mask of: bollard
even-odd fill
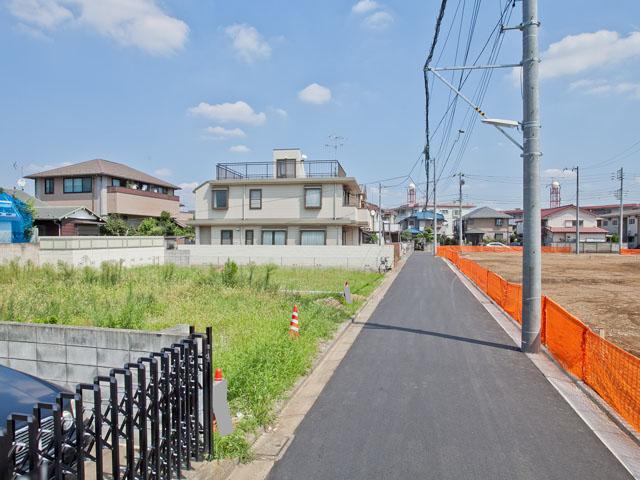
[[[218,368],[215,372],[212,390],[212,398],[214,425],[214,431],[216,431],[216,424],[217,426],[217,430],[220,436],[225,436],[231,434],[233,431],[231,416],[227,398],[228,385],[226,380],[222,378],[222,371]]]
[[[348,304],[352,304],[352,299],[350,289],[348,282],[347,280],[344,285],[344,290],[343,294],[345,299],[345,302]]]

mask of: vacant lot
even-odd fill
[[[545,254],[543,258],[543,292],[593,329],[604,329],[604,337],[640,357],[640,257],[605,254],[593,255]],[[522,258],[520,254],[506,253],[474,253],[464,255],[500,275],[508,281],[520,283]]]
[[[156,330],[180,323],[195,325],[200,332],[207,326],[214,326],[214,366],[222,368],[229,383],[229,400],[238,419],[236,434],[216,441],[216,456],[246,459],[250,453],[244,434],[271,422],[275,403],[309,367],[322,341],[329,339],[339,324],[351,316],[380,281],[380,274],[336,269],[297,269],[268,266],[217,269],[212,268],[178,267],[171,265],[125,269],[118,265],[103,264],[100,269],[86,268],[79,269],[62,265],[55,267],[19,267],[15,264],[0,267],[0,320]],[[293,340],[287,335],[293,304],[299,306],[300,338]],[[344,305],[340,293],[346,279],[350,284],[355,304]],[[310,294],[306,291],[324,292]]]

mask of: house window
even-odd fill
[[[249,208],[252,209],[261,209],[262,207],[262,190],[260,189],[251,189],[249,192]]]
[[[608,225],[608,221],[607,220],[603,220],[603,225],[606,226]]]
[[[318,187],[305,187],[304,192],[305,208],[312,209],[321,208],[322,189],[319,185]]]
[[[286,230],[262,230],[262,245],[286,245]]]
[[[53,194],[54,192],[54,179],[52,178],[45,178],[44,185],[44,193],[47,194]]]
[[[92,177],[74,177],[72,178],[65,178],[63,184],[63,193],[88,193],[92,192]]]
[[[326,231],[322,230],[306,230],[301,232],[300,241],[301,245],[326,245]]]
[[[457,210],[457,209],[453,211],[453,215],[455,216],[459,216],[460,214],[460,210]]]
[[[503,234],[501,233],[496,233],[494,238],[496,239],[494,240],[503,240]]]
[[[496,218],[495,221],[495,225],[498,226],[502,226],[503,224],[503,219],[499,218]]]
[[[345,187],[343,187],[343,206],[349,206],[350,199],[350,195],[349,190]]]
[[[635,224],[635,218],[629,218],[628,223],[628,224],[632,225],[630,224]]]
[[[111,182],[113,187],[118,187],[122,186],[122,180],[118,178],[112,178],[112,180]]]
[[[252,230],[246,230],[245,233],[245,245],[253,245],[254,243],[254,231]]]
[[[233,243],[233,230],[221,230],[221,244],[224,245],[232,245]]]
[[[576,221],[574,220],[571,221],[571,226],[575,227],[576,225]],[[581,227],[584,226],[584,221],[582,220],[580,220],[579,224]],[[617,222],[615,220],[614,220],[614,222]],[[617,223],[615,223],[613,223],[615,224]]]
[[[277,178],[296,178],[296,163],[295,159],[280,159],[276,161],[277,169]]]
[[[618,225],[618,221],[617,219],[613,219],[612,222],[613,225]],[[574,224],[575,226],[575,221]]]
[[[213,209],[228,209],[228,189],[212,189],[213,201]]]
[[[448,214],[449,210],[448,212],[448,209],[444,209],[439,212],[444,215]]]

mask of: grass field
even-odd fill
[[[593,329],[602,329],[605,337],[635,355],[640,357],[640,297],[637,292],[640,285],[640,259],[636,256],[623,256],[612,254],[575,255],[567,254],[543,254],[543,292]],[[520,254],[510,253],[473,253],[465,255],[509,281],[520,283],[522,258]]]
[[[240,417],[235,435],[216,440],[216,456],[246,459],[251,455],[244,434],[272,422],[274,405],[309,367],[321,342],[330,338],[339,324],[351,316],[380,281],[381,275],[376,273],[330,269],[302,269],[250,266],[234,269],[179,267],[173,265],[127,268],[105,263],[100,269],[86,268],[79,269],[61,265],[54,267],[21,267],[11,264],[0,268],[0,320],[76,325],[157,330],[181,323],[194,325],[201,331],[212,325],[214,333],[214,367],[221,367],[229,383],[229,398],[233,411]],[[291,341],[287,332],[294,303],[299,307],[301,337]],[[348,279],[355,302],[351,305],[342,304],[340,292]],[[304,291],[336,292],[305,295]]]

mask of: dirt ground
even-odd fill
[[[597,332],[602,328],[601,335],[635,355],[640,357],[640,256],[623,256],[608,254],[579,255],[565,254],[543,254],[543,292]],[[471,253],[465,255],[509,281],[521,283],[521,255],[513,253]]]

